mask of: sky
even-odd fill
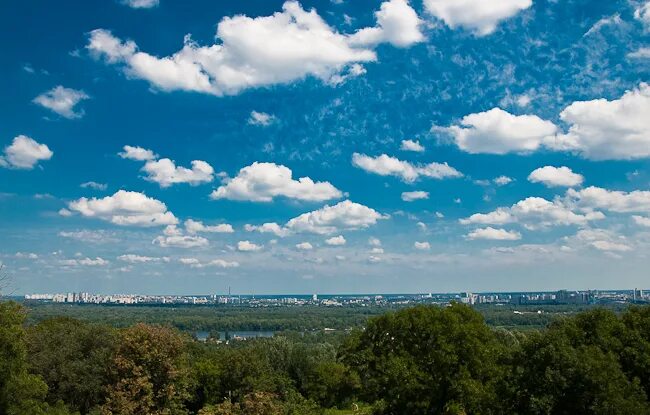
[[[104,293],[180,294],[235,293],[390,293],[650,288],[650,19],[650,2],[567,0],[353,0],[288,1],[120,0],[97,2],[4,1],[0,6],[0,34],[5,41],[0,59],[0,260],[11,285],[4,290],[15,294],[81,291]]]

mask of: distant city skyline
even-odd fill
[[[215,293],[229,286],[241,293],[475,292],[639,288],[650,278],[650,6],[643,1],[577,1],[331,0],[220,2],[201,0],[148,2],[146,7],[132,7],[125,1],[58,3],[27,0],[0,5],[0,36],[9,40],[3,49],[0,106],[0,258],[12,286],[6,292]]]

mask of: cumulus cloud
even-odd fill
[[[147,9],[157,7],[159,4],[159,0],[122,0],[122,4],[126,5],[132,8],[139,9]]]
[[[38,255],[34,253],[24,252],[18,252],[14,255],[16,258],[23,259],[38,259]]]
[[[584,226],[592,221],[604,219],[604,215],[601,212],[589,210],[585,212],[575,212],[568,206],[559,200],[549,201],[543,198],[537,197],[530,197],[516,203],[510,207],[501,207],[489,213],[476,213],[467,218],[461,219],[460,223],[465,225],[476,224],[481,224],[500,225],[512,223],[519,223],[529,229],[535,229],[562,225],[566,226],[571,225]]]
[[[105,29],[98,29],[91,32],[87,48],[94,57],[105,59],[108,63],[121,65],[128,77],[146,80],[157,89],[165,91],[182,90],[217,95],[234,95],[246,89],[293,82],[311,76],[327,82],[339,82],[346,77],[363,73],[360,63],[376,61],[375,43],[388,42],[398,46],[407,46],[420,40],[417,17],[404,0],[392,0],[383,4],[377,15],[379,25],[363,35],[353,36],[339,33],[325,22],[314,9],[307,11],[296,1],[285,1],[281,11],[272,15],[253,18],[243,15],[225,17],[218,23],[216,36],[220,43],[202,47],[186,35],[183,48],[170,56],[158,57],[139,50],[135,42],[121,40]]]
[[[608,230],[602,229],[584,229],[577,232],[575,236],[566,238],[568,242],[580,245],[586,245],[601,251],[610,252],[622,252],[629,251],[633,249],[628,243],[625,237]]]
[[[84,115],[84,111],[82,110],[75,111],[75,107],[82,101],[88,99],[89,97],[84,91],[67,88],[60,85],[34,98],[33,102],[42,106],[66,118],[71,119],[80,118]]]
[[[239,241],[237,244],[237,250],[243,252],[252,252],[261,250],[263,247],[247,240],[243,240],[245,241]]]
[[[425,150],[424,146],[423,146],[418,142],[420,141],[408,140],[402,140],[401,143],[400,149],[404,151],[420,152],[424,152]]]
[[[414,241],[414,248],[418,250],[429,250],[430,248],[430,243],[428,242],[420,242],[416,241],[415,243]]]
[[[80,185],[81,188],[89,188],[102,191],[106,190],[108,186],[107,184],[95,182],[93,181],[88,181],[90,182],[85,182],[81,184]]]
[[[581,190],[569,189],[567,192],[567,198],[573,203],[582,208],[595,209],[601,209],[619,213],[650,213],[650,191],[643,191],[637,190],[630,192],[616,191],[592,186]]]
[[[312,250],[313,248],[312,244],[308,242],[303,242],[295,245],[296,249],[301,250]]]
[[[650,30],[650,1],[646,1],[646,2],[641,4],[636,8],[633,16],[643,24],[646,31]]]
[[[632,217],[634,222],[638,225],[641,226],[646,227],[650,227],[650,217],[646,217],[637,215],[633,215]]]
[[[650,157],[650,90],[650,85],[642,82],[639,87],[633,90],[625,92],[621,98],[613,100],[599,99],[575,102],[566,107],[560,114],[560,118],[570,126],[566,134],[559,135],[554,147],[561,150],[568,150],[576,152],[588,159],[596,160],[619,159],[636,159]]]
[[[229,268],[234,268],[239,267],[240,264],[236,261],[229,261],[222,259],[216,259],[210,260],[206,262],[202,262],[196,258],[180,258],[179,261],[182,264],[187,265],[193,268],[204,268],[208,267]]]
[[[74,239],[86,243],[101,243],[112,242],[117,241],[113,234],[108,232],[104,230],[93,230],[81,229],[83,230],[71,231],[61,231],[57,234],[60,236],[66,238]],[[70,215],[72,214],[70,211]]]
[[[427,12],[433,16],[444,21],[446,25],[453,29],[457,27],[462,27],[471,31],[478,36],[485,36],[495,31],[498,24],[503,20],[507,19],[528,8],[532,5],[532,0],[502,0],[496,1],[474,0],[424,0],[424,7]]]
[[[252,111],[248,120],[248,123],[252,125],[267,126],[275,121],[275,116],[267,113],[263,112]]]
[[[146,180],[157,183],[164,188],[171,186],[172,184],[187,183],[194,186],[204,183],[208,183],[213,180],[214,170],[207,162],[199,160],[194,160],[191,162],[192,168],[190,169],[175,165],[174,161],[167,158],[156,160],[148,160],[141,170],[147,174]]]
[[[209,245],[209,241],[203,237],[192,235],[160,235],[153,240],[153,243],[165,248],[169,247],[186,248],[192,248],[205,247]]]
[[[156,262],[163,261],[168,262],[169,258],[167,257],[159,258],[161,257],[155,257],[145,256],[134,254],[124,254],[117,257],[118,260],[132,264],[143,263]]]
[[[465,152],[472,153],[504,154],[513,152],[518,153],[525,153],[537,150],[541,145],[554,139],[557,128],[552,122],[544,120],[534,115],[514,115],[496,107],[488,111],[466,115],[461,119],[460,124],[447,127],[434,126],[431,132],[442,132],[450,135],[458,147]]]
[[[403,201],[410,202],[417,200],[428,199],[429,197],[429,193],[424,191],[411,191],[409,192],[404,192],[401,194],[401,198]]]
[[[489,240],[517,240],[521,239],[521,233],[514,231],[510,231],[499,228],[488,227],[484,228],[480,228],[472,231],[466,235],[466,238],[470,240],[482,239]]]
[[[437,179],[454,178],[463,177],[462,173],[445,163],[438,163],[434,162],[427,164],[415,164],[392,157],[385,154],[375,157],[368,156],[364,154],[354,153],[352,160],[353,165],[368,172],[384,176],[394,176],[399,178],[405,182],[412,182],[421,177],[425,177]]]
[[[340,246],[345,245],[347,241],[346,240],[342,235],[339,235],[326,239],[324,243],[330,246]]]
[[[195,234],[200,232],[213,233],[233,233],[234,231],[233,226],[229,224],[205,225],[200,221],[196,221],[189,219],[184,222],[184,226],[187,232],[191,234]]]
[[[422,22],[415,11],[409,4],[408,0],[390,0],[382,3],[379,11],[375,12],[377,23],[377,27],[365,28],[360,30],[351,37],[351,43],[354,45],[375,45],[386,42],[398,47],[407,47],[420,42],[424,41],[424,36],[421,31]]]
[[[274,222],[266,223],[261,225],[257,225],[245,224],[244,229],[248,232],[270,233],[275,235],[279,237],[285,237],[291,232],[285,228]]]
[[[236,177],[225,180],[223,185],[211,193],[211,199],[243,200],[261,202],[270,202],[276,197],[283,197],[306,201],[323,201],[340,198],[344,194],[328,182],[314,182],[310,177],[303,177],[296,180],[292,179],[292,171],[287,167],[273,163],[264,163],[256,162],[251,165],[241,169]]]
[[[59,264],[67,267],[86,266],[107,266],[110,262],[100,257],[92,258],[85,257],[87,258],[75,259],[71,259],[59,260]]]
[[[155,159],[159,156],[151,150],[140,147],[134,146],[125,145],[123,148],[123,152],[117,153],[121,158],[134,160],[137,161],[146,161]]]
[[[83,197],[68,204],[68,210],[80,213],[82,216],[101,219],[117,225],[148,227],[166,225],[173,225],[178,223],[178,219],[169,211],[164,203],[156,199],[148,197],[145,194],[131,191],[120,190],[111,196],[107,196],[103,198],[90,198]]]
[[[631,59],[650,59],[650,47],[640,47],[640,48],[633,52],[628,53],[626,56]]]
[[[582,175],[575,173],[569,168],[564,166],[560,167],[548,166],[544,166],[531,172],[528,178],[529,181],[535,183],[541,183],[549,187],[570,187],[579,186],[583,183],[584,179]]]
[[[504,186],[512,182],[514,180],[513,179],[507,176],[503,176],[503,175],[493,179],[493,182],[498,186]]]
[[[39,161],[52,159],[53,153],[47,145],[38,143],[33,139],[24,135],[19,135],[13,139],[12,144],[4,148],[4,156],[0,156],[0,167],[29,170],[34,168]]]
[[[285,226],[290,230],[296,232],[306,232],[320,234],[329,234],[334,233],[340,230],[350,230],[367,228],[376,224],[378,220],[388,218],[373,209],[360,204],[346,200],[332,206],[327,205],[320,209],[303,214],[290,220]]]

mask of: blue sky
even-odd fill
[[[4,39],[0,105],[0,257],[15,293],[75,291],[190,294],[218,292],[273,293],[417,292],[613,288],[648,287],[650,229],[650,93],[650,3],[635,1],[504,0],[499,2],[435,0],[341,1],[249,1],[233,2],[132,0],[99,2],[4,2],[0,7],[0,30]]]

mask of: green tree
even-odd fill
[[[40,375],[48,385],[48,402],[53,403],[63,400],[71,408],[85,414],[92,408],[103,404],[106,397],[106,389],[110,381],[109,376],[112,356],[116,345],[116,336],[115,331],[105,326],[93,325],[69,318],[54,318],[40,323],[27,331],[28,358],[31,372]]]
[[[420,414],[443,413],[446,408],[456,408],[471,413],[489,414],[497,412],[497,391],[502,369],[498,363],[502,350],[493,333],[485,324],[481,316],[467,306],[453,303],[450,307],[418,306],[371,319],[365,331],[351,337],[342,350],[342,359],[359,373],[365,398],[370,402],[383,400],[383,412],[390,414]]]
[[[190,397],[188,390],[189,385],[185,339],[175,330],[163,327],[139,324],[122,331],[113,361],[114,369],[114,382],[108,389],[107,401],[102,410],[103,414],[126,415],[138,414],[163,415],[185,414],[184,402]]]

